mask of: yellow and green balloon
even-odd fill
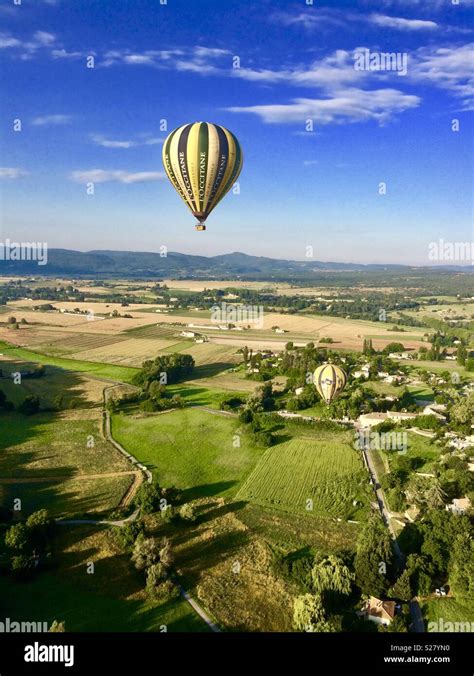
[[[325,364],[320,366],[314,371],[313,378],[313,382],[322,399],[329,405],[343,390],[347,383],[347,376],[344,370],[338,366],[333,364]]]
[[[233,186],[241,171],[243,160],[242,148],[234,134],[222,126],[206,122],[196,122],[179,127],[170,133],[164,143],[162,156],[165,171],[173,186],[199,222],[195,229],[205,230],[205,221],[211,212]]]

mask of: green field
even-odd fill
[[[82,526],[74,526],[68,533],[61,531],[55,539],[55,556],[58,566],[41,570],[32,582],[16,583],[6,576],[0,576],[0,595],[2,599],[2,613],[13,621],[35,621],[52,623],[54,619],[65,622],[66,631],[155,632],[166,631],[206,631],[207,627],[185,601],[180,598],[158,604],[148,602],[143,593],[143,582],[130,563],[129,556],[113,550],[107,544],[105,530]],[[95,561],[95,575],[86,574],[87,561]]]
[[[104,512],[116,508],[134,479],[132,474],[98,477],[97,475],[131,471],[130,464],[116,449],[102,438],[100,426],[101,419],[96,411],[76,410],[57,414],[46,412],[27,417],[18,413],[1,413],[0,420],[2,432],[0,439],[0,503],[11,506],[14,498],[22,499],[22,513],[27,514],[44,507],[54,516]]]
[[[368,480],[360,458],[350,444],[351,439],[348,433],[323,433],[314,438],[296,438],[268,449],[256,467],[237,494],[238,499],[244,500],[297,513],[307,513],[307,500],[313,500],[313,513],[348,518],[354,518],[361,509],[352,505],[353,500],[366,503],[364,486]]]
[[[434,598],[424,602],[422,606],[422,610],[426,623],[435,622],[439,623],[442,618],[442,622],[469,622],[474,623],[474,608],[472,602],[468,599],[459,599],[445,597]]]
[[[440,448],[428,438],[408,431],[407,436],[407,451],[406,456],[416,461],[415,471],[425,473],[432,472],[434,463],[438,460],[440,453]],[[391,451],[387,452],[382,450],[377,452],[387,459],[391,468],[398,455],[398,451]]]
[[[26,362],[39,363],[56,367],[75,372],[86,373],[102,378],[127,383],[131,381],[134,375],[138,372],[137,368],[118,366],[97,362],[93,362],[50,356],[42,354],[23,348],[13,347],[6,343],[0,341],[0,349],[5,356],[22,360]]]
[[[240,447],[234,447],[234,435],[240,430],[237,418],[212,413],[194,408],[188,408],[169,413],[144,416],[130,415],[114,415],[112,421],[112,431],[114,438],[151,470],[156,481],[163,486],[174,486],[186,490],[188,499],[215,495],[234,496],[241,481],[251,470],[263,452],[255,448],[245,434],[240,435]]]
[[[80,333],[66,338],[58,339],[48,342],[36,344],[33,351],[42,353],[51,356],[59,356],[73,354],[77,352],[103,347],[127,340],[128,336],[124,335],[113,335],[109,336],[100,334],[80,334]]]

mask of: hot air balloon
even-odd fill
[[[164,142],[162,157],[166,174],[174,187],[199,222],[196,226],[197,230],[206,230],[205,222],[210,213],[231,188],[239,176],[243,161],[242,149],[237,139],[230,131],[219,125],[203,122],[198,122],[184,125],[171,132]]]
[[[340,393],[344,388],[347,382],[347,376],[344,370],[338,366],[333,364],[325,364],[320,366],[314,371],[313,380],[315,386],[322,399],[329,405]]]

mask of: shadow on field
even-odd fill
[[[198,523],[203,524],[230,513],[234,513],[242,509],[247,505],[247,501],[237,501],[231,502],[218,506],[206,510],[204,514],[200,515],[197,511],[198,517]]]
[[[230,567],[232,563],[232,557],[248,543],[250,537],[247,531],[238,531],[220,534],[216,536],[211,529],[203,529],[199,534],[199,540],[193,544],[188,545],[185,549],[180,552],[178,562],[179,567],[185,570],[185,577],[188,585],[193,586],[197,584],[200,580],[202,573],[206,572],[220,563],[228,561]],[[206,537],[206,532],[209,532],[210,537]]]
[[[196,380],[202,378],[207,378],[215,376],[224,371],[235,366],[235,364],[231,362],[215,362],[213,363],[205,364],[195,367],[191,376],[186,379],[190,381]]]
[[[0,410],[0,505],[10,510],[14,508],[16,499],[21,499],[21,511],[14,511],[14,516],[25,517],[39,509],[46,508],[53,517],[72,511],[76,514],[88,513],[94,509],[94,501],[91,496],[82,499],[80,490],[61,490],[64,481],[73,480],[78,468],[62,464],[58,448],[54,453],[52,442],[59,438],[67,443],[67,421],[60,416],[69,410],[68,405],[74,399],[74,408],[88,409],[97,405],[84,397],[84,382],[81,375],[56,368],[47,367],[45,375],[37,378],[23,378],[21,384],[15,385],[10,378],[0,378],[0,391],[4,391],[8,401],[12,401],[15,407],[13,411]],[[40,411],[29,415],[19,412],[17,407],[28,395],[38,395],[40,402]],[[52,407],[52,401],[60,394],[66,405],[60,411]],[[29,364],[14,362],[15,368],[21,371],[29,368]],[[5,373],[5,363],[9,364],[10,370],[12,362],[0,362],[0,368]]]
[[[224,481],[200,485],[185,489],[181,491],[183,503],[191,501],[199,498],[208,497],[212,497],[230,489],[238,482],[234,480]]]

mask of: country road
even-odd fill
[[[394,554],[400,567],[404,567],[405,559],[398,542],[396,533],[392,525],[390,512],[385,497],[370,450],[367,443],[367,435],[361,434],[358,439],[363,439],[363,446],[361,450],[366,462],[372,481],[378,505],[383,521],[390,532]],[[424,622],[419,604],[416,599],[412,599],[409,604],[412,623],[413,632],[425,632]],[[360,430],[365,430],[356,424],[355,429]]]

